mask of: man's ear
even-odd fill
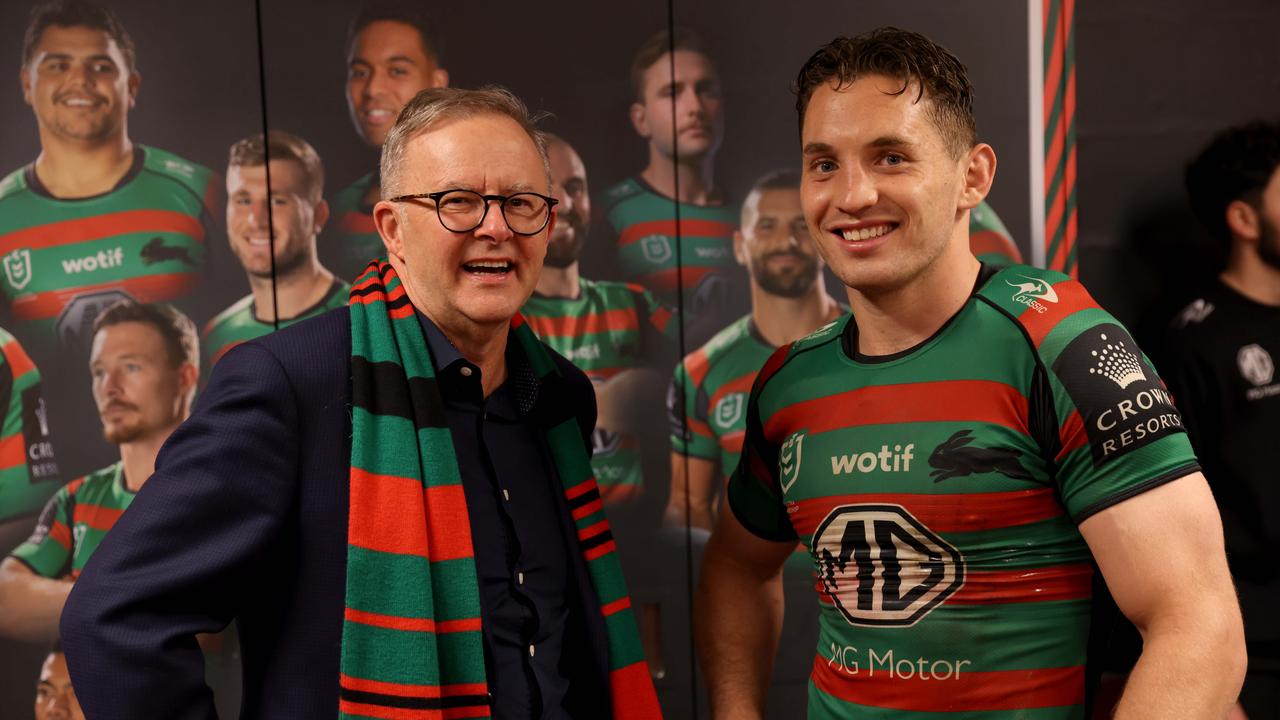
[[[1237,199],[1228,204],[1225,210],[1225,221],[1228,229],[1232,235],[1251,241],[1257,241],[1261,236],[1260,219],[1257,209],[1249,203],[1243,200]]]
[[[374,223],[389,255],[394,256],[398,261],[403,262],[403,229],[402,220],[395,204],[385,200],[380,200],[373,206],[373,215]]]
[[[449,75],[448,71],[442,68],[436,68],[431,75],[431,87],[436,88],[445,88],[449,87]]]
[[[647,116],[647,109],[644,104],[637,102],[633,102],[630,107],[629,112],[631,122],[636,133],[642,138],[647,140],[651,137],[652,133]]]
[[[32,105],[33,101],[31,95],[31,84],[29,64],[24,63],[19,72],[20,85],[24,101],[28,105]]]
[[[744,267],[748,267],[748,258],[745,249],[745,239],[740,229],[735,229],[732,236],[733,250],[734,256],[737,262]]]
[[[129,75],[128,84],[129,109],[135,107],[141,83],[141,76],[136,70]]]
[[[965,169],[964,184],[960,198],[959,209],[966,210],[971,210],[979,204],[988,194],[995,177],[997,161],[993,148],[985,143],[978,143],[967,154],[967,165]]]
[[[330,216],[330,207],[326,200],[321,199],[314,207],[313,212],[313,230],[314,234],[319,235],[323,230]]]

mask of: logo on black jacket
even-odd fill
[[[992,473],[997,473],[1013,479],[1042,484],[1018,461],[1023,453],[1015,448],[970,446],[974,439],[971,430],[960,430],[936,447],[927,461],[933,469],[930,473],[935,483],[954,478]]]
[[[165,244],[163,238],[155,236],[141,249],[141,258],[147,266],[166,261],[179,261],[195,267],[197,262],[191,257],[187,247],[175,245],[171,246]]]

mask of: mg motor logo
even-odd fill
[[[857,504],[835,507],[820,524],[814,534],[813,549],[818,568],[821,586],[850,624],[868,626],[912,626],[957,591],[963,585],[965,573],[964,559],[958,551],[926,527],[902,506],[890,504]]]
[[[672,251],[669,238],[661,234],[655,234],[641,238],[639,241],[644,256],[647,261],[657,264],[667,262],[672,256]]]
[[[15,250],[3,257],[3,265],[6,278],[11,287],[15,290],[21,290],[28,285],[32,277],[32,270],[30,250],[24,248]]]
[[[1237,354],[1237,363],[1243,377],[1256,386],[1268,385],[1273,381],[1275,369],[1273,361],[1269,353],[1258,344],[1251,344],[1240,348]]]

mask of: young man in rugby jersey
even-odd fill
[[[551,136],[548,140],[548,152],[553,181],[553,194],[559,201],[556,224],[550,235],[547,253],[537,286],[521,312],[540,338],[583,370],[595,385],[598,414],[593,440],[592,466],[606,505],[637,497],[644,487],[641,461],[636,437],[637,403],[643,403],[647,393],[660,389],[661,381],[651,365],[669,346],[669,333],[677,328],[670,310],[660,305],[650,293],[635,284],[587,280],[579,274],[579,257],[589,229],[591,207],[585,166],[576,151],[562,138]]]
[[[0,563],[0,634],[27,640],[47,640],[56,636],[58,620],[70,589],[90,556],[154,470],[156,456],[168,436],[189,415],[198,377],[198,341],[194,324],[172,306],[139,304],[123,301],[105,310],[95,321],[95,333],[89,364],[94,396],[105,439],[119,448],[119,461],[68,483],[48,502],[31,536]]]
[[[251,292],[211,320],[202,333],[203,366],[206,374],[223,354],[237,344],[345,304],[350,287],[318,262],[315,240],[329,218],[329,206],[323,198],[324,169],[319,155],[306,141],[287,132],[271,130],[265,138],[261,134],[240,140],[231,147],[227,175],[227,225],[230,248],[246,272]]]
[[[797,80],[803,166],[801,194],[807,225],[827,264],[848,288],[853,315],[777,351],[757,376],[749,403],[742,459],[728,487],[728,504],[704,556],[696,626],[716,718],[760,717],[781,614],[778,571],[798,539],[810,547],[818,582],[821,639],[812,660],[808,712],[811,718],[922,716],[1077,718],[1085,713],[1084,663],[1094,562],[1120,607],[1144,634],[1145,647],[1116,712],[1119,718],[1224,717],[1239,691],[1245,663],[1240,614],[1225,560],[1219,515],[1167,391],[1132,339],[1074,280],[1029,266],[987,269],[970,252],[967,217],[989,189],[997,166],[993,149],[977,140],[969,82],[957,58],[919,34],[888,28],[824,45],[804,66]]]
[[[47,405],[44,399],[40,372],[15,337],[0,328],[0,546],[4,546],[15,520],[25,517],[39,509],[58,486],[59,469],[50,436]]]
[[[843,311],[828,293],[822,279],[823,263],[807,233],[799,195],[799,174],[779,170],[758,180],[742,205],[740,230],[734,233],[734,255],[750,276],[752,310],[684,359],[677,368],[667,397],[671,425],[671,492],[664,520],[668,525],[712,530],[719,489],[736,467],[745,425],[747,395],[758,371],[775,349],[835,320]]]
[[[634,130],[648,145],[648,163],[641,172],[604,192],[604,213],[615,242],[622,277],[640,284],[674,307],[682,294],[685,311],[694,315],[721,312],[727,299],[724,277],[733,264],[731,239],[737,217],[714,180],[714,159],[723,135],[722,97],[718,74],[700,39],[688,29],[676,28],[674,32],[663,30],[644,42],[633,57],[630,74],[633,97],[629,116]]]
[[[372,148],[380,148],[403,107],[421,90],[448,86],[449,73],[441,65],[440,45],[435,24],[421,4],[405,0],[373,0],[364,6],[351,25],[346,46],[348,71],[346,97],[351,120],[362,141]],[[373,221],[373,205],[380,200],[381,183],[377,167],[334,196],[333,221],[322,243],[322,254],[327,264],[346,280],[354,279],[371,259],[386,254]]]
[[[41,360],[55,348],[87,349],[94,318],[107,306],[123,298],[144,302],[183,300],[193,293],[205,265],[209,202],[218,189],[210,171],[167,152],[135,143],[129,136],[128,115],[137,100],[141,83],[134,43],[110,9],[77,0],[56,0],[35,7],[25,34],[20,78],[23,99],[33,110],[42,147],[35,161],[0,180],[0,254],[4,271],[0,291],[14,330]]]

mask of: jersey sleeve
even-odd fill
[[[649,291],[634,283],[628,283],[627,286],[634,295],[634,300],[642,321],[640,330],[642,335],[642,346],[646,353],[652,353],[673,345],[679,341],[679,323],[675,311],[661,302]]]
[[[22,562],[38,575],[49,578],[57,578],[67,574],[70,570],[73,556],[72,521],[74,498],[67,485],[58,490],[45,506],[30,537],[11,552],[11,556]]]
[[[681,362],[676,368],[668,393],[667,404],[672,452],[708,460],[719,460],[719,445],[708,421],[706,394],[701,386],[693,383],[685,362]]]
[[[759,397],[761,389],[772,374],[771,367],[790,350],[785,347],[775,353],[758,376],[749,398],[743,444],[739,464],[730,477],[727,489],[729,505],[736,518],[749,531],[763,539],[778,542],[796,542],[799,538],[790,520],[784,501],[779,473],[780,463],[790,451],[769,440],[765,435],[760,409]]]
[[[1069,512],[1077,523],[1121,501],[1200,469],[1179,413],[1166,386],[1128,331],[1106,312],[1096,306],[1075,313],[1058,324],[1045,339],[1040,351],[1050,378],[1050,387],[1059,423],[1060,448],[1055,459],[1057,486]]]

